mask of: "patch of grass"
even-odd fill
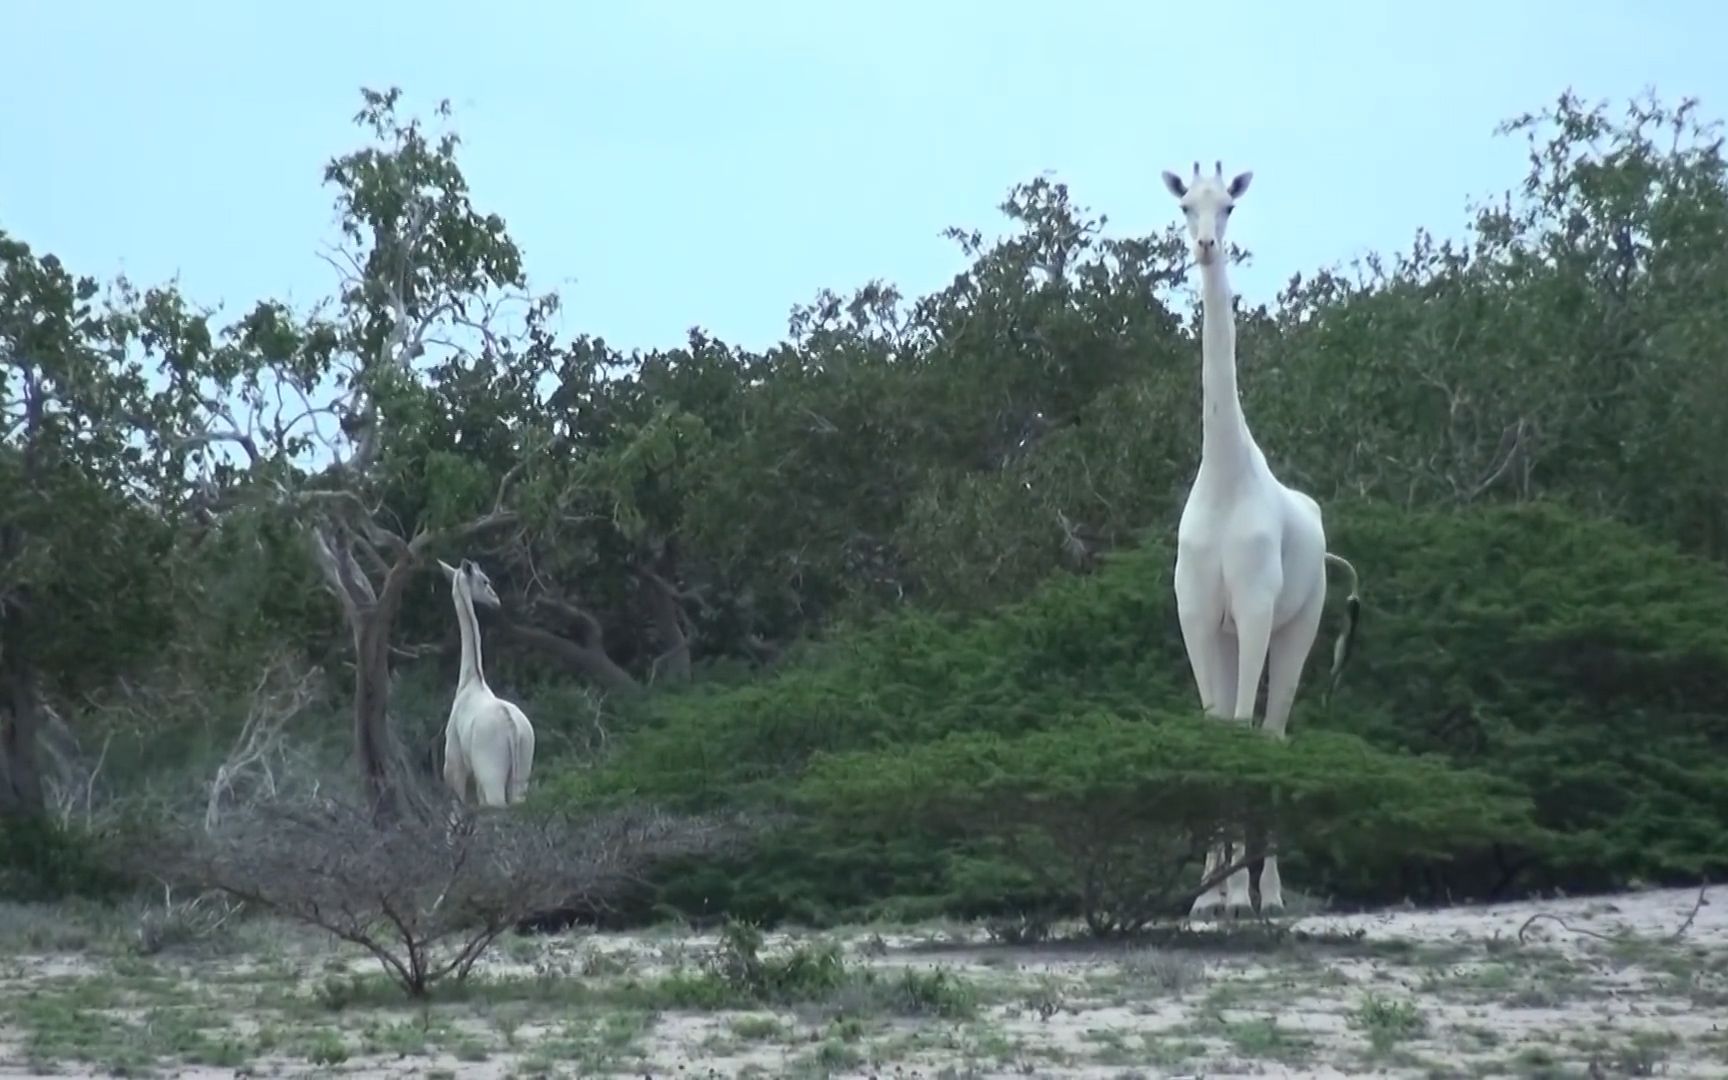
[[[328,1066],[339,1065],[347,1061],[350,1051],[340,1033],[327,1029],[322,1029],[306,1036],[299,1047],[299,1055],[314,1064]]]
[[[1553,1052],[1545,1047],[1532,1045],[1520,1048],[1510,1061],[1514,1074],[1528,1080],[1566,1080],[1569,1072]]]
[[[1600,1055],[1592,1055],[1592,1060],[1600,1066],[1605,1066],[1615,1074],[1633,1077],[1655,1076],[1664,1071],[1663,1067],[1675,1047],[1681,1044],[1680,1036],[1668,1031],[1641,1031],[1635,1033],[1626,1041],[1617,1046],[1609,1047]]]
[[[821,1044],[816,1053],[817,1063],[826,1069],[847,1070],[858,1068],[865,1063],[865,1056],[860,1050],[843,1040],[831,1038]]]
[[[10,1021],[23,1031],[22,1050],[35,1063],[74,1061],[100,1064],[129,1073],[144,1071],[163,1061],[230,1066],[242,1064],[248,1055],[246,1046],[214,1010],[184,1008],[177,1003],[165,1005],[127,992],[119,981],[86,979],[59,986],[37,987],[10,1002]],[[118,1011],[142,1012],[136,1019]]]
[[[633,956],[628,953],[591,948],[584,951],[579,970],[584,977],[593,978],[619,977],[629,973],[633,967]]]
[[[777,1017],[756,1015],[741,1017],[731,1021],[730,1030],[735,1036],[743,1040],[763,1042],[784,1040],[790,1036],[790,1030]]]
[[[1026,1010],[1045,1022],[1063,1009],[1064,997],[1060,986],[1056,980],[1048,976],[1042,976],[1035,981],[1033,986],[1024,994],[1023,1003]]]
[[[1093,1063],[1103,1065],[1120,1065],[1137,1064],[1143,1061],[1144,1056],[1139,1044],[1141,1040],[1137,1036],[1131,1039],[1128,1034],[1113,1028],[1087,1029],[1082,1035],[1083,1040],[1094,1045],[1090,1058]]]
[[[1150,948],[1135,950],[1122,958],[1119,967],[1123,979],[1136,990],[1148,990],[1179,997],[1202,980],[1205,970],[1203,962],[1192,956],[1181,953]]]
[[[1313,1050],[1313,1041],[1297,1032],[1279,1025],[1274,1017],[1221,1023],[1221,1033],[1239,1053],[1246,1057],[1292,1063],[1306,1059]]]
[[[1147,1033],[1142,1039],[1143,1051],[1142,1064],[1155,1065],[1162,1069],[1187,1071],[1189,1063],[1206,1058],[1207,1045],[1197,1040],[1178,1037],[1167,1038]]]
[[[831,1015],[862,1017],[889,1015],[907,1017],[928,1017],[949,1020],[968,1019],[976,1014],[981,995],[973,983],[945,969],[926,970],[905,967],[894,974],[865,969],[851,972],[846,980],[833,994],[810,1003]]]
[[[132,946],[140,955],[151,956],[165,951],[196,946],[208,951],[230,952],[237,942],[232,930],[234,921],[240,912],[240,905],[215,892],[176,901],[170,893],[161,903],[145,903],[133,916]]]
[[[1035,1057],[1041,1056],[1065,1065],[1067,1056],[1057,1048],[1045,1046],[1032,1047],[1022,1040],[996,1027],[986,1024],[967,1027],[960,1041],[960,1050],[966,1060],[988,1062],[1000,1068],[1021,1067]],[[924,1042],[932,1041],[927,1037]]]
[[[1374,1052],[1379,1055],[1384,1055],[1403,1042],[1421,1035],[1426,1031],[1426,1019],[1413,1000],[1394,1001],[1370,994],[1362,1000],[1350,1018],[1351,1024],[1364,1031]]]
[[[445,1032],[442,1028],[434,1028],[429,1018],[424,1022],[375,1020],[363,1027],[360,1033],[360,1049],[363,1054],[386,1054],[400,1056],[420,1055],[428,1052]]]
[[[1503,1041],[1501,1034],[1493,1028],[1479,1025],[1457,1025],[1452,1029],[1462,1041],[1461,1045],[1466,1049],[1476,1051],[1490,1050],[1499,1046]]]
[[[761,936],[755,929],[732,923],[717,948],[696,972],[677,971],[653,980],[625,983],[601,992],[623,1003],[647,1009],[677,1008],[707,1010],[746,1009],[765,1005],[812,1008],[830,1017],[891,1015],[963,1018],[975,1013],[979,996],[976,986],[944,969],[924,970],[906,967],[893,974],[847,966],[840,949],[831,943],[802,943],[775,957],[760,956]]]
[[[652,1028],[655,1018],[648,1012],[637,1009],[620,1009],[573,1019],[554,1037],[537,1039],[535,1047],[538,1052],[554,1060],[575,1066],[580,1075],[617,1070],[622,1067],[636,1065],[641,1057],[641,1040]]]
[[[114,909],[88,902],[70,901],[59,903],[24,902],[0,900],[0,954],[69,952],[78,953],[120,953],[125,948],[120,914]]]

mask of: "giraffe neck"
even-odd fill
[[[484,678],[477,620],[471,597],[459,584],[453,590],[454,599],[461,637],[461,656],[458,685],[458,693],[474,682],[484,684]]]
[[[1235,361],[1235,325],[1233,297],[1221,255],[1209,266],[1202,266],[1202,297],[1203,311],[1202,344],[1203,435],[1201,469],[1235,475],[1244,471],[1252,460],[1254,444],[1239,400]]]

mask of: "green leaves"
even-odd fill
[[[1200,716],[1093,711],[1056,717],[1048,728],[1009,738],[958,731],[932,742],[818,758],[797,788],[801,803],[842,831],[898,829],[911,822],[940,830],[954,841],[1007,840],[1008,863],[1052,890],[1125,874],[1139,883],[1118,893],[1147,893],[1134,902],[1092,894],[1081,901],[1094,925],[1140,922],[1193,891],[1204,841],[1229,823],[1278,824],[1281,858],[1336,854],[1352,863],[1385,866],[1388,862],[1480,850],[1498,842],[1530,843],[1538,834],[1529,817],[1529,800],[1512,784],[1432,760],[1374,751],[1356,737],[1312,731],[1286,744]]]
[[[0,233],[0,579],[0,646],[10,662],[45,677],[51,688],[90,687],[147,652],[168,623],[168,581],[164,567],[181,493],[174,442],[182,432],[187,410],[173,389],[153,393],[142,376],[142,357],[158,356],[165,367],[180,373],[195,373],[210,357],[208,327],[170,290],[154,290],[135,300],[124,287],[107,313],[98,315],[91,304],[99,290],[92,279],[73,277],[53,255],[37,257],[27,245]]]

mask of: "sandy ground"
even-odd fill
[[[213,939],[141,955],[128,928],[95,925],[52,909],[0,907],[0,1077],[63,1075],[450,1077],[586,1076],[711,1077],[756,1076],[959,1077],[1728,1076],[1728,910],[1710,892],[1658,890],[1609,897],[1297,919],[1225,934],[1200,927],[1160,946],[1071,942],[1034,946],[992,945],[980,929],[955,925],[770,935],[763,956],[835,944],[847,970],[841,987],[788,994],[777,1005],[701,996],[716,937],[679,932],[507,938],[468,984],[414,1006],[378,977],[376,963],[356,950],[258,920]]]

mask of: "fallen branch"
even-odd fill
[[[1568,932],[1608,942],[1623,940],[1625,935],[1606,934],[1581,927],[1575,927],[1560,916],[1546,912],[1539,912],[1530,916],[1521,926],[1517,936],[1520,944],[1526,943],[1527,932],[1538,922],[1547,921],[1553,922]],[[1665,944],[1673,944],[1679,942],[1693,924],[1699,912],[1706,902],[1706,893],[1709,886],[1707,882],[1701,886],[1697,897],[1688,915],[1674,931],[1658,940]]]

